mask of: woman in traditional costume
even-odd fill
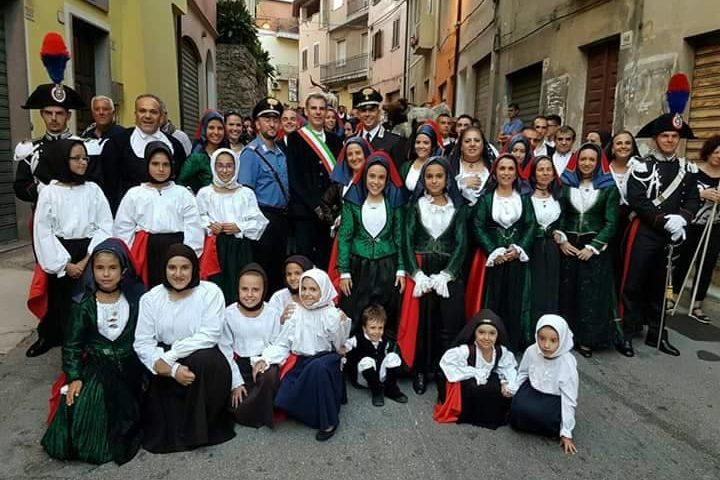
[[[98,464],[114,461],[120,465],[134,458],[140,446],[140,406],[144,369],[133,349],[133,344],[140,296],[144,293],[144,287],[134,272],[127,247],[122,241],[110,238],[95,247],[72,307],[63,348],[63,371],[67,382],[61,402],[41,443],[50,456],[63,460],[78,460]]]
[[[250,263],[240,273],[235,303],[226,308],[223,335],[220,347],[226,357],[232,371],[231,396],[230,394],[231,410],[237,423],[248,426],[258,428],[264,425],[273,428],[273,401],[279,382],[277,366],[272,366],[264,372],[253,375],[251,361],[251,357],[257,357],[274,341],[280,331],[280,312],[270,307],[263,301],[267,287],[267,276],[261,266],[255,263]]]
[[[429,158],[443,154],[442,137],[440,133],[440,129],[436,122],[429,120],[419,126],[416,131],[410,142],[411,148],[408,156],[408,160],[401,165],[400,170],[400,175],[407,190],[412,193],[415,189],[419,179],[422,169]]]
[[[480,127],[470,126],[463,131],[458,140],[460,155],[450,162],[460,192],[470,206],[474,206],[481,194],[490,176],[490,169],[496,157],[486,139]]]
[[[210,272],[209,279],[220,287],[228,304],[232,303],[237,296],[237,288],[239,273],[244,266],[252,262],[252,248],[251,241],[259,241],[269,222],[260,210],[253,191],[237,182],[237,160],[232,151],[223,147],[214,152],[210,160],[210,167],[213,175],[212,184],[202,188],[198,193],[197,200],[201,221],[208,235],[204,244],[215,242],[217,262],[215,266],[220,268],[220,273]],[[204,248],[205,255],[212,255],[212,248]]]
[[[518,170],[517,172],[519,188],[520,193],[525,194],[531,193],[532,189],[529,182],[533,163],[533,150],[528,140],[525,136],[518,134],[511,138],[508,144],[506,152],[511,154],[516,161]]]
[[[547,156],[539,156],[534,158],[530,176],[530,184],[533,190],[531,198],[536,223],[535,236],[529,261],[531,284],[531,324],[545,314],[559,312],[560,274],[560,265],[561,253],[556,238],[555,231],[559,228],[561,215],[561,208],[559,200],[562,186],[551,158]]]
[[[485,309],[477,313],[454,340],[454,347],[447,350],[441,359],[440,366],[447,383],[445,391],[438,384],[440,401],[435,408],[434,419],[441,423],[468,423],[493,430],[507,423],[511,394],[509,389],[515,382],[517,364],[513,355],[503,344],[506,340],[505,328],[500,318],[490,310]]]
[[[346,396],[344,380],[341,369],[341,356],[337,352],[344,344],[348,337],[351,320],[333,305],[337,294],[326,272],[314,267],[302,274],[301,281],[300,302],[289,319],[285,323],[279,335],[273,344],[264,349],[261,355],[252,359],[254,373],[264,373],[273,365],[281,365],[288,361],[294,363],[283,366],[284,373],[275,401],[275,406],[283,410],[291,417],[312,428],[317,429],[316,440],[325,442],[334,435],[339,424],[339,410]]]
[[[587,143],[582,145],[570,161],[562,177],[564,185],[560,200],[563,214],[560,226],[560,248],[563,254],[560,277],[562,295],[560,301],[560,310],[574,331],[578,351],[585,357],[591,357],[593,349],[611,344],[615,339],[616,299],[612,260],[607,247],[615,234],[618,218],[619,195],[602,149],[594,143]]]
[[[173,175],[172,155],[169,149],[163,142],[156,141],[148,144],[145,151],[149,182],[131,188],[122,199],[116,215],[113,229],[114,235],[130,246],[137,273],[149,288],[160,284],[165,276],[165,255],[169,246],[178,243],[183,243],[193,249],[198,256],[202,253],[204,240],[204,231],[202,227],[195,197],[185,188],[175,184],[172,179]]]
[[[441,157],[434,157],[429,159],[423,168],[406,215],[405,228],[403,235],[404,243],[405,267],[412,277],[404,293],[401,321],[398,332],[398,341],[404,361],[414,372],[413,389],[419,396],[426,391],[427,376],[438,371],[440,359],[464,324],[464,283],[462,274],[466,251],[467,228],[466,223],[467,209],[453,179],[448,161]]]
[[[177,183],[191,188],[194,193],[198,193],[200,189],[213,183],[214,175],[211,166],[211,157],[218,149],[227,145],[225,126],[225,121],[221,113],[210,109],[202,118],[199,128],[199,137],[195,142],[192,153],[188,157],[178,175]]]
[[[571,353],[573,346],[573,333],[563,318],[556,315],[545,315],[538,320],[536,328],[536,343],[528,347],[523,355],[515,382],[510,389],[513,394],[510,415],[510,425],[516,430],[558,438],[564,452],[573,454],[577,452],[572,433],[575,426],[575,411],[577,404],[579,381],[575,357]]]
[[[492,310],[503,318],[508,328],[508,347],[516,353],[532,342],[532,331],[530,315],[530,293],[528,261],[535,235],[535,215],[530,197],[521,195],[519,190],[518,165],[512,155],[502,153],[493,166],[492,180],[487,188],[487,193],[478,200],[473,217],[474,237],[485,253],[486,259],[485,268],[484,307]]]
[[[143,419],[143,448],[153,453],[166,453],[190,450],[197,447],[222,443],[234,437],[233,420],[227,408],[230,396],[232,374],[226,358],[218,348],[224,324],[225,303],[222,292],[214,283],[199,280],[199,261],[193,250],[185,244],[174,244],[169,248],[165,258],[162,283],[141,297],[134,347],[141,361],[152,374],[145,401]]]
[[[385,326],[385,335],[394,340],[397,334],[397,316],[399,312],[399,300],[405,286],[405,270],[402,252],[402,236],[404,225],[404,206],[406,198],[402,183],[392,161],[386,152],[374,152],[368,159],[361,175],[356,178],[345,196],[338,238],[338,267],[340,274],[340,286],[343,296],[340,302],[340,308],[356,321],[352,332],[359,332],[361,314],[369,304],[383,305],[388,317]]]
[[[89,158],[82,139],[61,139],[47,144],[48,152],[46,156],[51,177],[50,183],[40,189],[33,224],[33,246],[37,261],[36,278],[47,280],[45,291],[31,292],[29,303],[41,299],[38,303],[45,304],[45,308],[36,311],[41,319],[38,329],[38,340],[30,346],[25,355],[31,357],[41,355],[51,348],[62,344],[64,331],[70,314],[71,298],[76,284],[83,272],[93,249],[112,233],[112,216],[108,202],[99,186],[91,181],[85,181]]]

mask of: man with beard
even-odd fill
[[[287,249],[287,238],[289,233],[288,204],[290,199],[287,162],[285,154],[279,147],[275,140],[279,127],[279,121],[284,109],[281,103],[275,98],[267,97],[256,104],[252,113],[257,131],[257,135],[240,153],[238,182],[253,189],[260,209],[269,222],[262,237],[257,242],[253,242],[253,259],[265,268],[268,273],[269,291],[275,291],[283,286],[283,265]]]
[[[322,196],[330,185],[330,175],[336,163],[335,159],[342,147],[342,142],[335,134],[324,130],[325,115],[327,110],[327,99],[323,93],[312,93],[306,98],[305,109],[308,120],[308,124],[289,135],[287,141],[288,174],[292,199],[290,206],[290,214],[293,225],[295,244],[294,253],[305,255],[316,265],[326,268],[329,261],[331,241],[329,226],[321,220],[322,211],[320,205]]]

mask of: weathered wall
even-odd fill
[[[217,56],[218,110],[223,111],[230,109],[238,110],[245,115],[250,115],[252,109],[259,100],[267,95],[266,78],[262,77],[258,78],[256,74],[256,60],[244,46],[240,45],[219,44],[216,46]]]
[[[372,33],[382,29],[384,37],[383,56],[370,64],[369,77],[369,84],[385,95],[399,91],[401,96],[403,89],[403,77],[405,65],[405,37],[407,16],[405,3],[392,0],[382,0],[376,4],[370,3],[368,18],[368,26]],[[400,45],[392,49],[392,32],[394,20],[399,20]]]

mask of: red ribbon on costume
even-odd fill
[[[147,288],[149,285],[149,281],[147,255],[147,249],[150,234],[146,231],[141,230],[135,233],[130,251],[131,255],[131,260],[136,273]]]
[[[473,315],[481,310],[484,294],[484,285],[486,273],[486,265],[487,259],[486,255],[482,249],[478,248],[475,252],[471,265],[466,287],[465,298],[465,309],[466,321],[470,319]]]
[[[420,299],[412,296],[415,284],[412,277],[408,276],[406,280],[406,285],[403,295],[397,341],[404,362],[411,368],[413,367],[415,355],[416,350],[417,334],[419,326],[419,319]],[[421,266],[421,256],[416,254],[416,260],[419,269]]]
[[[290,354],[284,363],[279,370],[279,377],[281,381],[295,366],[297,362],[297,355],[291,352]],[[273,413],[273,423],[278,423],[287,420],[287,413],[283,410],[278,408],[274,408]]]
[[[217,235],[207,235],[204,240],[203,252],[200,258],[200,280],[208,280],[209,278],[222,272],[222,269],[218,258],[217,245]]]
[[[50,397],[48,403],[48,415],[46,421],[48,424],[52,423],[55,416],[59,407],[61,399],[61,389],[66,383],[66,377],[65,373],[61,373],[53,384],[51,388],[51,392]]]
[[[446,394],[445,401],[441,404],[434,405],[433,418],[437,423],[456,423],[462,410],[462,405],[461,386],[460,382],[446,382]]]
[[[620,318],[622,319],[624,315],[624,311],[623,294],[629,270],[631,258],[631,253],[640,223],[640,219],[637,217],[631,221],[628,231],[625,254],[623,261],[623,270],[619,297],[618,302],[618,313]]]
[[[336,235],[333,241],[327,272],[330,279],[337,292],[340,292],[340,274],[339,270],[337,266],[338,254],[339,256],[338,247],[338,236]],[[336,306],[339,301],[339,295],[336,299]]]
[[[48,310],[48,288],[49,278],[47,273],[43,271],[39,264],[36,264],[35,266],[26,304],[28,309],[41,321],[42,321]]]

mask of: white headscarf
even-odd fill
[[[305,271],[300,278],[300,288],[302,288],[302,282],[305,278],[309,278],[315,281],[319,287],[321,293],[319,301],[309,307],[302,305],[305,309],[314,310],[328,306],[334,306],[334,300],[338,295],[338,294],[326,272],[318,268],[312,268],[312,269]]]
[[[552,328],[558,333],[559,341],[557,350],[551,355],[551,358],[555,358],[571,351],[574,344],[573,338],[574,336],[567,323],[561,316],[552,314],[543,315],[538,321],[536,328],[536,339],[540,329],[547,326]],[[536,340],[536,346],[540,355],[543,355]]]
[[[237,180],[239,169],[239,159],[231,149],[227,148],[220,148],[214,151],[210,159],[210,164],[213,177],[213,184],[218,187],[234,190],[242,186]],[[234,173],[231,179],[226,182],[221,180],[215,167],[217,159],[222,153],[228,154],[234,159]]]

